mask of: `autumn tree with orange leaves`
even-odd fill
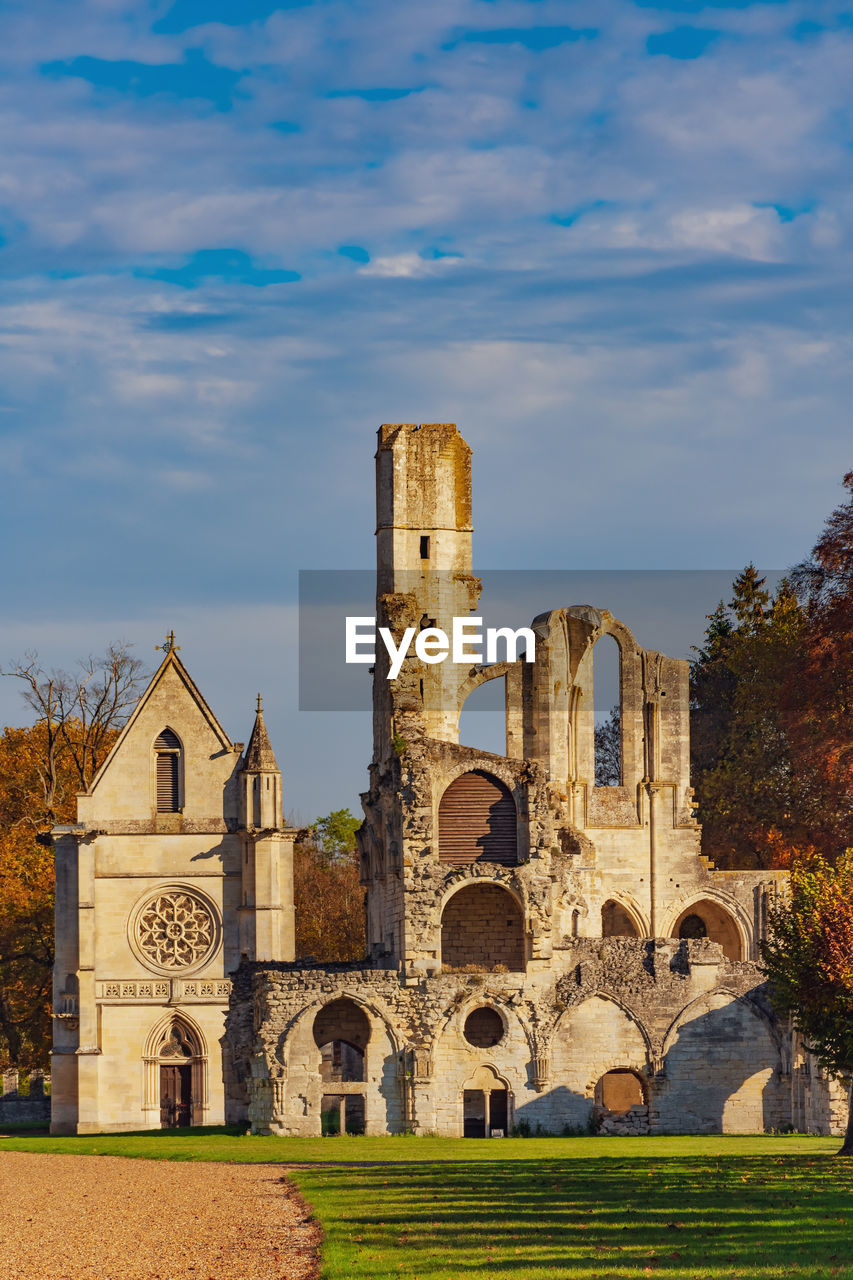
[[[770,938],[761,946],[773,1001],[782,1012],[790,1012],[795,1025],[822,1066],[836,1076],[853,1077],[853,849],[848,849],[832,864],[811,849],[795,863],[791,875],[789,900],[781,902],[771,913]],[[853,1105],[840,1154],[853,1155]]]
[[[37,719],[29,728],[7,728],[0,738],[0,1065],[46,1069],[51,1039],[51,999],[54,923],[54,867],[49,832],[56,823],[75,820],[75,793],[86,789],[137,700],[142,677],[141,663],[130,655],[126,646],[112,646],[103,659],[85,659],[73,674],[43,670],[35,654],[1,672],[20,681],[27,704]]]
[[[355,834],[360,822],[346,808],[317,820],[296,845],[294,852],[294,887],[297,958],[309,958],[324,962],[360,961],[365,955],[365,929],[364,890],[360,883]]]

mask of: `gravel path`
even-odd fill
[[[276,1280],[316,1280],[320,1231],[294,1188],[275,1165],[206,1164],[0,1151],[0,1275],[6,1280]]]

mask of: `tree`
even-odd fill
[[[296,953],[298,958],[312,957],[321,961],[353,961],[363,958],[365,951],[364,892],[360,883],[358,861],[355,845],[355,831],[360,824],[347,809],[334,811],[324,819],[319,819],[306,833],[307,838],[297,843],[294,852],[294,888],[296,931]],[[322,846],[313,835],[319,831]]]
[[[620,786],[622,778],[620,708],[618,704],[612,707],[605,721],[594,728],[595,783],[595,787]]]
[[[790,843],[801,841],[804,833],[800,778],[793,765],[791,747],[783,706],[785,692],[800,657],[805,618],[789,582],[783,579],[772,599],[754,565],[750,565],[734,580],[732,599],[727,607],[721,602],[709,618],[704,645],[691,665],[691,766],[699,817],[703,827],[703,851],[722,867],[776,867]]]
[[[44,726],[44,748],[40,771],[42,790],[48,817],[52,813],[56,797],[59,755],[65,753],[70,759],[80,789],[86,789],[114,741],[116,730],[122,728],[139,697],[144,676],[142,662],[132,655],[128,644],[112,644],[102,658],[87,657],[78,661],[76,671],[47,670],[41,666],[37,653],[32,651],[0,673],[22,681],[24,701],[35,715],[37,723]]]
[[[356,833],[362,821],[355,817],[347,807],[332,812],[324,818],[318,818],[310,829],[311,837],[315,848],[330,860],[341,859],[345,860],[356,852]]]
[[[789,901],[780,902],[771,913],[769,939],[761,945],[772,997],[778,1008],[791,1014],[795,1025],[822,1066],[836,1075],[850,1077],[853,1072],[853,849],[847,849],[834,865],[812,850],[795,862],[791,873]],[[853,1106],[840,1154],[853,1155]]]
[[[801,660],[786,692],[785,709],[788,730],[799,774],[810,839],[827,859],[853,844],[853,605],[853,472],[848,472],[842,481],[851,496],[833,511],[809,558],[795,568],[791,579],[804,604],[807,622]]]
[[[56,747],[56,740],[44,723],[25,729],[6,729],[0,739],[0,1062],[25,1067],[46,1066],[51,1037],[50,1001],[53,942],[54,869],[52,853],[46,833],[54,822],[73,819],[76,776],[66,753],[59,749],[51,765],[52,779],[48,781],[45,761]]]
[[[45,670],[34,653],[1,673],[22,681],[25,701],[37,718],[30,728],[7,728],[0,739],[0,1062],[26,1067],[46,1067],[51,1038],[50,1005],[53,947],[54,865],[48,832],[57,823],[75,818],[75,793],[87,788],[138,698],[142,677],[141,663],[129,654],[127,646],[111,646],[103,659],[84,659],[73,674]]]

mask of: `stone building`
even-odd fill
[[[259,704],[248,748],[231,741],[182,665],[173,636],[166,642],[163,662],[87,793],[78,797],[78,822],[54,829],[57,880],[52,1079],[52,1132],[61,1133],[145,1128],[179,1124],[222,1124],[226,1116],[221,1043],[231,990],[230,975],[244,959],[265,961],[293,959],[292,833],[281,824],[282,784]]]
[[[57,831],[57,1028],[53,1075],[56,1131],[239,1121],[262,1133],[309,1135],[334,1131],[488,1136],[512,1131],[753,1132],[789,1126],[826,1131],[843,1126],[844,1098],[771,1011],[756,960],[779,873],[719,872],[701,855],[689,781],[688,664],[640,647],[627,628],[605,611],[585,606],[555,609],[534,619],[535,662],[516,659],[473,665],[406,658],[396,679],[388,680],[388,654],[378,646],[374,674],[374,750],[359,842],[366,901],[366,959],[355,966],[293,961],[292,833],[281,825],[281,780],[259,711],[246,754],[219,727],[170,645],[162,666],[80,808],[77,825]],[[476,609],[481,585],[472,572],[471,455],[454,425],[383,426],[377,453],[377,621],[395,634],[443,629]],[[616,643],[619,659],[618,763],[606,786],[597,785],[593,706],[597,646]],[[459,715],[470,692],[494,679],[505,685],[506,749],[499,755],[459,744]]]

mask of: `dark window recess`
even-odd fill
[[[426,535],[422,535],[420,538],[420,559],[429,559],[430,555],[430,536]]]
[[[485,861],[508,865],[517,864],[517,824],[515,803],[507,787],[499,780],[478,770],[460,776],[444,791],[439,808],[439,860],[446,863],[465,864],[475,861]]]
[[[489,1007],[482,1007],[469,1014],[465,1022],[463,1034],[467,1042],[475,1047],[486,1048],[495,1046],[504,1038],[505,1030],[503,1021],[497,1011]]]

